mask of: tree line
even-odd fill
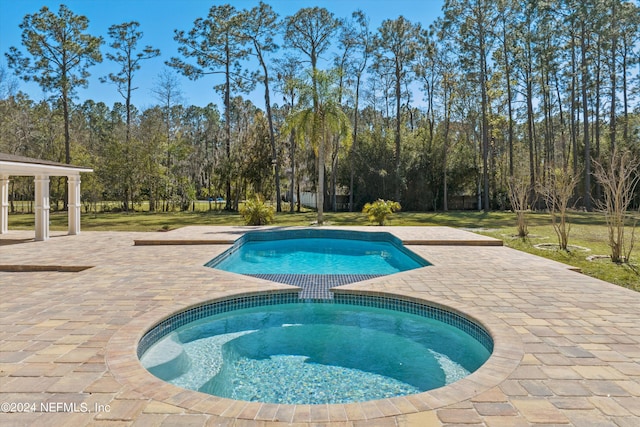
[[[536,198],[536,189],[553,181],[558,171],[579,178],[572,195],[573,204],[589,210],[603,197],[601,185],[594,177],[594,162],[606,165],[618,150],[640,156],[639,112],[640,78],[640,9],[633,1],[611,0],[445,0],[441,19],[427,26],[401,16],[383,21],[378,28],[372,28],[365,13],[357,10],[349,18],[338,18],[323,7],[302,8],[291,16],[281,17],[266,3],[242,11],[229,4],[211,7],[207,16],[195,20],[192,27],[173,31],[180,48],[166,59],[167,68],[159,74],[154,89],[156,104],[141,111],[135,104],[135,76],[147,59],[168,54],[142,44],[143,33],[136,21],[111,25],[106,39],[87,33],[88,20],[62,5],[56,14],[47,8],[26,16],[20,26],[23,44],[5,53],[10,70],[0,70],[0,151],[93,167],[96,172],[83,178],[84,201],[117,200],[125,211],[144,199],[152,210],[188,209],[196,199],[223,198],[226,209],[235,210],[243,199],[259,193],[294,212],[302,190],[317,193],[319,223],[324,209],[359,210],[365,203],[381,198],[400,202],[404,210],[493,209],[513,208],[510,193],[514,181],[525,181],[526,207],[545,207],[545,198]],[[111,107],[98,100],[75,102],[76,89],[86,86],[91,66],[104,60],[103,50],[114,71],[101,79],[123,97]],[[195,80],[219,74],[222,105],[190,106],[181,101],[179,75]],[[51,97],[38,103],[17,89],[16,77],[37,82]],[[14,179],[11,188],[12,199],[31,198],[33,182]],[[258,108],[245,96],[256,89],[264,94],[265,109]],[[52,187],[51,197],[65,199],[63,182]]]

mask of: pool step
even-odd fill
[[[182,375],[189,370],[191,362],[182,345],[174,331],[170,339],[166,339],[156,345],[157,346],[149,350],[141,360],[146,369],[154,375],[167,381],[171,380]]]

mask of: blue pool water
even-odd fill
[[[380,308],[334,303],[305,303],[301,302],[249,308],[221,313],[190,323],[170,333],[148,348],[141,357],[142,364],[156,376],[178,386],[232,399],[288,404],[348,403],[417,393],[446,385],[458,380],[479,368],[489,357],[490,351],[478,341],[460,329],[443,322],[418,315]]]
[[[304,232],[264,233],[260,234],[262,240],[252,240],[251,235],[222,255],[209,262],[207,266],[235,273],[246,274],[352,275],[362,274],[386,275],[430,265],[424,260],[403,247],[400,241],[387,233],[364,233],[329,230],[304,230]],[[376,236],[377,240],[364,240],[363,236]]]

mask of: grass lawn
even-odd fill
[[[393,215],[388,225],[403,226],[424,226],[439,225],[466,229],[503,240],[507,246],[577,267],[585,274],[635,290],[640,292],[640,249],[635,250],[629,264],[618,265],[605,258],[588,261],[588,256],[609,254],[607,243],[607,230],[603,213],[572,212],[570,216],[571,230],[569,238],[570,252],[559,251],[552,246],[558,242],[547,213],[528,213],[530,235],[525,240],[514,237],[516,230],[515,214],[508,212],[495,212],[487,213],[472,211],[439,213],[427,212],[402,212]],[[243,225],[242,217],[238,214],[221,211],[198,211],[158,213],[139,212],[127,213],[87,213],[82,215],[82,231],[156,231],[166,228],[172,229],[190,225]],[[276,215],[275,225],[286,226],[308,226],[316,220],[316,212],[309,211],[295,214],[283,213]],[[326,225],[369,225],[366,216],[361,213],[325,213]],[[10,214],[9,219],[9,229],[32,229],[34,225],[34,216],[30,214]],[[50,212],[51,230],[67,230],[67,212]]]

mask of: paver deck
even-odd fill
[[[33,242],[32,231],[12,231],[0,238],[0,426],[168,426],[179,425],[212,426],[410,426],[465,425],[506,426],[533,425],[640,426],[640,294],[572,271],[567,266],[504,247],[479,235],[443,227],[365,227],[369,230],[391,232],[411,245],[411,249],[434,264],[429,267],[342,286],[339,291],[388,294],[420,299],[461,310],[481,322],[495,338],[495,352],[486,364],[472,375],[449,386],[412,396],[346,405],[274,405],[234,401],[182,389],[162,382],[144,370],[135,357],[137,341],[146,330],[167,315],[194,303],[246,293],[292,289],[287,285],[206,268],[203,264],[224,250],[249,227],[188,227],[166,233],[87,232],[72,237],[53,232],[50,241]]]

